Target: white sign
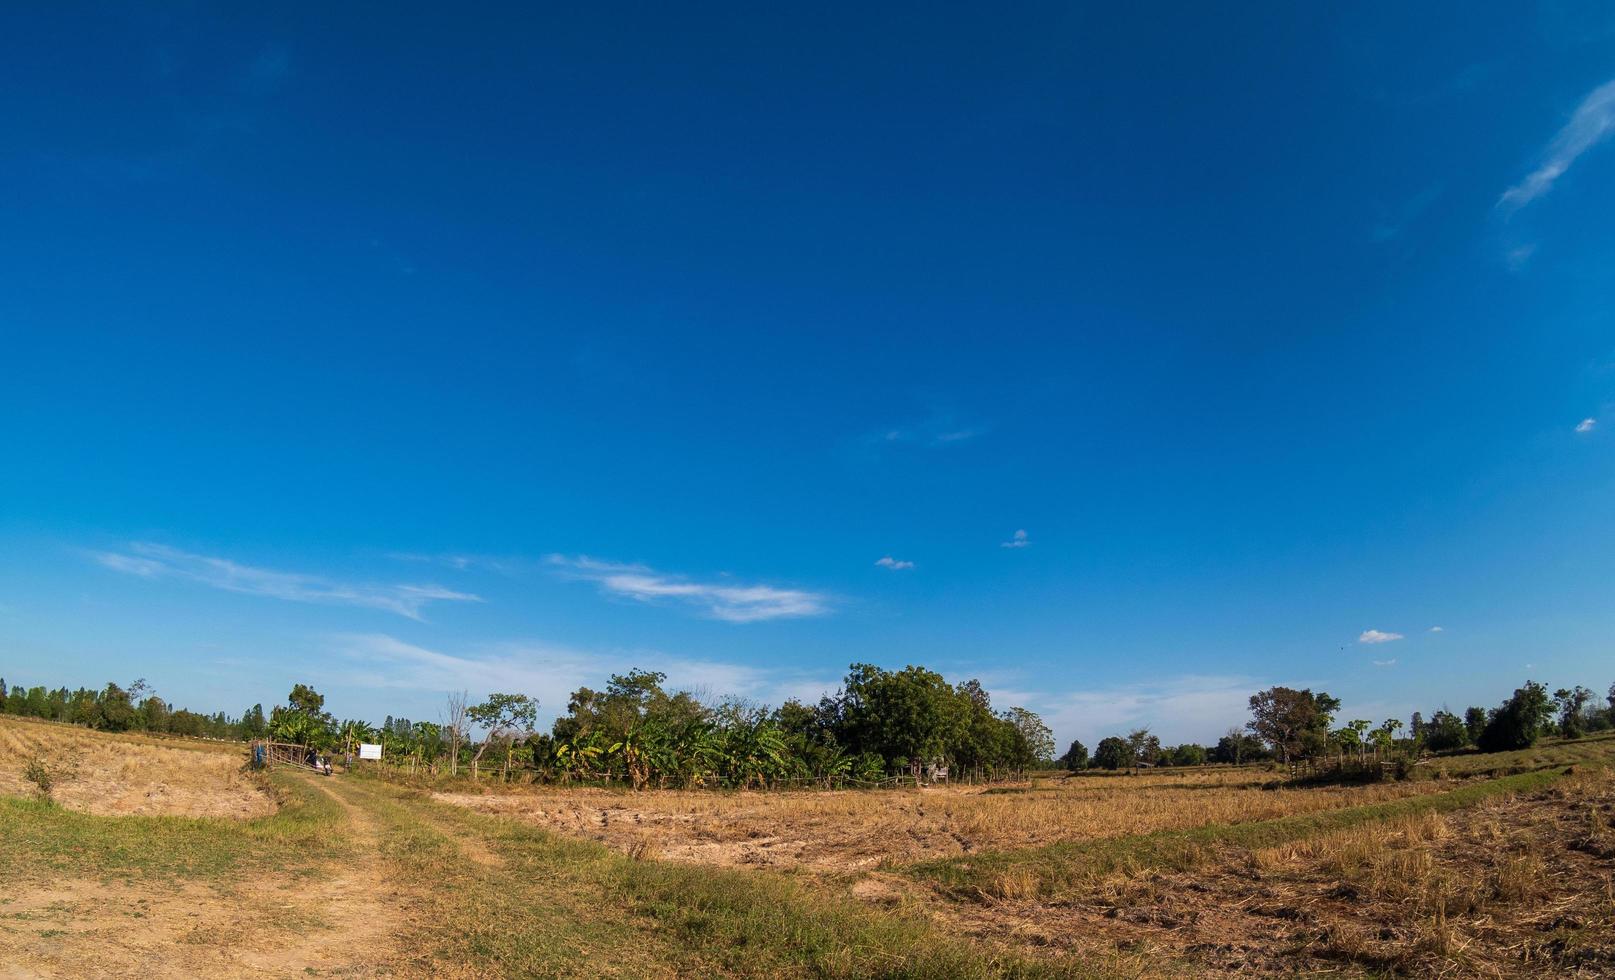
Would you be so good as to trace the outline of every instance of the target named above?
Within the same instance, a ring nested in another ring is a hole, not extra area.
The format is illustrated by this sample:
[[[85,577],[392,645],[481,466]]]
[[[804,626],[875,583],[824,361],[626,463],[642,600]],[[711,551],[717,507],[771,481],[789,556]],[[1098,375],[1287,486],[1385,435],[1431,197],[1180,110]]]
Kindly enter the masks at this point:
[[[365,743],[360,743],[359,748],[359,758],[362,760],[380,760],[382,757],[382,746],[379,744]]]

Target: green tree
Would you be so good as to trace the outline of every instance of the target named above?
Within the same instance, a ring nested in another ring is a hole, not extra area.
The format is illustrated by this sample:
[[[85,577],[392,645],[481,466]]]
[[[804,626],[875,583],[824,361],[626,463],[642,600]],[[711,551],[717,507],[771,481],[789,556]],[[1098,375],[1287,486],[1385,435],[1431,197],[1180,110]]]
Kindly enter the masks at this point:
[[[1554,692],[1554,700],[1560,716],[1559,728],[1561,736],[1568,739],[1580,738],[1585,732],[1584,708],[1592,701],[1593,692],[1585,687],[1579,685],[1569,689],[1561,688]]]
[[[1059,761],[1068,771],[1079,771],[1087,768],[1089,763],[1089,754],[1087,748],[1078,740],[1074,740]]]
[[[968,732],[969,704],[939,674],[913,665],[891,673],[869,664],[853,664],[832,709],[841,741],[857,750],[877,752],[890,763],[903,759],[916,776],[927,762],[946,760]]]
[[[243,714],[239,728],[243,738],[261,738],[267,733],[267,723],[261,703],[254,705]]]
[[[150,732],[168,732],[171,712],[170,706],[159,697],[153,694],[140,701],[137,716],[136,726]]]
[[[1238,728],[1231,728],[1209,752],[1210,759],[1215,762],[1233,765],[1238,765],[1267,758],[1268,754],[1264,744],[1254,736]]]
[[[1129,741],[1115,736],[1110,736],[1101,740],[1094,753],[1093,762],[1094,767],[1115,770],[1131,767],[1135,761],[1132,747]]]
[[[1130,765],[1156,765],[1161,761],[1162,749],[1159,739],[1145,727],[1129,733],[1127,739],[1132,760]]]
[[[110,731],[118,732],[125,731],[132,727],[136,719],[136,711],[127,691],[115,684],[109,683],[97,699],[98,719],[97,727]]]
[[[1477,744],[1482,751],[1493,752],[1528,748],[1533,745],[1546,722],[1552,717],[1553,705],[1544,686],[1533,681],[1527,681],[1525,685],[1515,691],[1512,697],[1491,714]]]
[[[511,753],[516,739],[528,737],[536,726],[539,702],[524,694],[493,693],[489,695],[488,700],[467,709],[468,719],[485,729],[485,737],[476,750],[472,762],[474,774],[484,754],[490,746],[502,748],[505,753],[505,770],[508,774]]]
[[[1448,751],[1464,747],[1470,742],[1469,733],[1463,719],[1444,709],[1434,713],[1425,727],[1425,745],[1433,751]]]
[[[1168,750],[1164,754],[1169,764],[1175,766],[1197,766],[1204,765],[1208,758],[1208,752],[1206,748],[1198,744],[1192,743],[1185,743]]]
[[[1340,701],[1323,692],[1315,694],[1308,689],[1296,690],[1285,687],[1274,687],[1257,693],[1250,698],[1249,705],[1253,717],[1247,726],[1252,733],[1269,744],[1284,762],[1318,753],[1327,747],[1333,714],[1340,706]]]
[[[1012,707],[1006,718],[1023,737],[1032,760],[1039,765],[1046,765],[1054,760],[1055,742],[1052,732],[1037,713],[1021,707]]]
[[[1487,723],[1488,717],[1486,710],[1478,706],[1472,706],[1465,710],[1464,720],[1467,736],[1468,744],[1478,744]]]
[[[308,685],[300,683],[294,685],[288,697],[287,702],[288,707],[298,710],[311,717],[317,717],[323,713],[325,698]]]

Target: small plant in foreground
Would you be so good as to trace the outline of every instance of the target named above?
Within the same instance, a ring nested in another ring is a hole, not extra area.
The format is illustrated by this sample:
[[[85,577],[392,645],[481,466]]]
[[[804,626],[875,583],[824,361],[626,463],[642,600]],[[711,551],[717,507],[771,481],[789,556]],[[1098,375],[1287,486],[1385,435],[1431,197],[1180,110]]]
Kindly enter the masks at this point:
[[[56,782],[55,776],[42,758],[34,757],[27,764],[24,770],[24,777],[29,781],[34,783],[41,798],[47,800],[51,798],[51,792]]]

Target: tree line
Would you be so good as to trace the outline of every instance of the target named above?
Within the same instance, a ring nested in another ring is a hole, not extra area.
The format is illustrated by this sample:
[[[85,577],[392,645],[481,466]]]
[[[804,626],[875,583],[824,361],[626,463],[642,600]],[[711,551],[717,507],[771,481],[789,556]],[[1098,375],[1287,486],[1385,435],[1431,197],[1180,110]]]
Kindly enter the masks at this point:
[[[880,781],[891,777],[991,779],[1053,763],[1053,734],[1035,713],[1020,707],[995,712],[989,694],[977,680],[951,686],[940,674],[917,666],[891,672],[868,664],[854,664],[839,691],[811,705],[792,699],[776,708],[732,698],[709,704],[688,691],[667,690],[662,672],[638,670],[610,677],[603,689],[579,688],[547,732],[534,731],[537,703],[521,694],[494,694],[478,705],[451,696],[442,725],[390,718],[373,731],[387,758],[454,771],[494,764],[503,773],[522,768],[538,779],[557,782],[619,780],[633,787],[761,787],[810,784],[833,786]],[[477,743],[467,733],[472,724],[485,734]]]
[[[203,714],[174,706],[157,695],[142,678],[125,686],[109,683],[102,689],[29,687],[9,685],[0,677],[0,713],[75,724],[98,730],[114,732],[133,731],[222,739],[241,739],[261,736],[267,728],[262,705],[257,705],[233,719],[222,712]]]
[[[913,665],[898,671],[854,663],[838,691],[811,705],[793,698],[775,708],[734,698],[709,703],[689,691],[667,690],[663,673],[636,669],[610,678],[602,690],[580,687],[547,732],[538,730],[539,701],[521,693],[495,693],[475,704],[464,694],[450,696],[439,722],[389,717],[378,726],[359,719],[336,720],[314,688],[300,683],[268,713],[257,703],[235,718],[173,707],[142,680],[98,689],[10,685],[0,678],[0,711],[108,730],[238,739],[267,738],[352,754],[361,742],[380,742],[386,760],[435,772],[523,772],[532,778],[554,782],[620,780],[634,787],[761,787],[809,783],[830,786],[874,782],[893,777],[994,779],[1057,763],[1070,770],[1247,763],[1474,749],[1486,752],[1525,748],[1547,734],[1570,738],[1615,727],[1615,684],[1603,703],[1585,686],[1553,690],[1531,680],[1496,707],[1414,713],[1407,727],[1400,719],[1336,721],[1341,701],[1324,692],[1275,686],[1250,696],[1251,721],[1226,733],[1216,744],[1164,746],[1147,728],[1103,738],[1091,752],[1078,740],[1056,761],[1052,733],[1037,714],[1019,706],[997,712],[985,687],[973,680],[952,686],[937,672]]]
[[[1074,741],[1059,761],[1068,770],[1197,765],[1212,762],[1235,764],[1276,759],[1285,763],[1333,756],[1366,759],[1370,754],[1444,752],[1473,748],[1484,753],[1530,748],[1541,737],[1579,738],[1588,733],[1615,729],[1615,683],[1602,704],[1587,687],[1560,688],[1550,694],[1544,685],[1529,680],[1494,709],[1471,705],[1460,715],[1443,706],[1427,719],[1415,711],[1408,726],[1393,717],[1377,725],[1367,719],[1354,719],[1336,727],[1334,723],[1342,702],[1326,693],[1273,686],[1250,697],[1251,719],[1243,729],[1230,729],[1212,749],[1191,743],[1166,749],[1146,728],[1103,739],[1091,754],[1080,741]]]

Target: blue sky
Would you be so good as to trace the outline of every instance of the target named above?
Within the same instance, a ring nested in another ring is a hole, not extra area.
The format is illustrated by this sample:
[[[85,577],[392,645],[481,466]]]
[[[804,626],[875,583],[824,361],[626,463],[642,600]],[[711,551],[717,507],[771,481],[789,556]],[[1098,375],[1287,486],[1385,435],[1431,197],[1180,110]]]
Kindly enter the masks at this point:
[[[1615,13],[1606,5],[1060,5],[973,6],[507,8],[474,16],[436,4],[343,9],[20,7],[0,12],[0,358],[0,672],[10,681],[78,685],[144,676],[173,701],[234,712],[311,680],[340,715],[437,717],[445,690],[526,689],[557,710],[571,688],[636,665],[667,670],[675,682],[770,700],[831,689],[850,662],[922,663],[1045,713],[1063,743],[1148,723],[1168,740],[1209,740],[1243,719],[1247,694],[1273,682],[1321,687],[1343,698],[1348,718],[1495,703],[1526,678],[1604,688],[1614,679],[1610,556],[1615,553]]]

